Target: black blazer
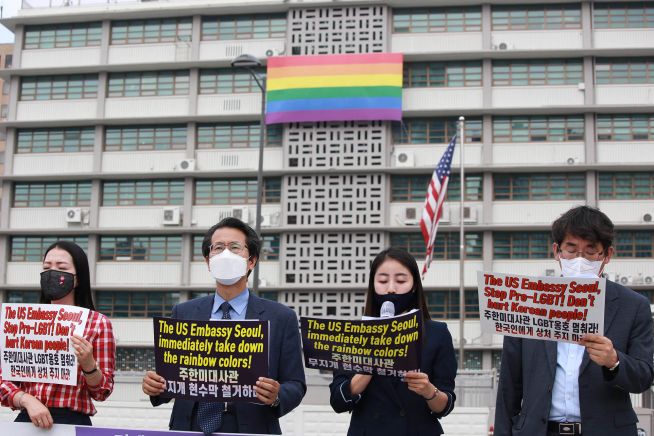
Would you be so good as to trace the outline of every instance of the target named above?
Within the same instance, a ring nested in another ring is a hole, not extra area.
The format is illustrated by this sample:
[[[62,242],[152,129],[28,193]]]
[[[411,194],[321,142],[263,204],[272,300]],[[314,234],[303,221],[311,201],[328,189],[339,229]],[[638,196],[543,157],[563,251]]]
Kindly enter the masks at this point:
[[[438,419],[447,415],[452,411],[455,399],[454,391],[457,366],[451,336],[445,323],[434,321],[427,322],[424,330],[421,371],[427,373],[432,384],[450,396],[450,400],[443,412],[437,414],[430,410],[424,398],[408,389],[405,383],[398,378],[374,376],[362,394],[360,398],[353,398],[350,394],[350,381],[354,374],[335,373],[330,388],[331,393],[330,402],[333,409],[338,413],[347,411],[352,413],[348,436],[357,436],[372,435],[377,436],[432,435],[441,435],[443,431]]]
[[[616,372],[611,372],[591,361],[585,350],[579,371],[579,399],[583,434],[593,436],[637,436],[637,418],[631,403],[629,393],[640,393],[650,388],[654,375],[653,361],[652,318],[648,300],[630,289],[608,280],[605,307],[604,335],[612,341],[620,362]],[[502,356],[494,428],[495,436],[545,436],[551,406],[552,392],[557,364],[557,341],[551,341],[505,337]]]
[[[299,405],[306,392],[306,386],[297,317],[291,309],[278,303],[263,299],[250,294],[246,312],[246,319],[270,320],[269,373],[261,375],[277,380],[281,385],[279,393],[280,406],[273,408],[269,406],[250,403],[233,403],[238,423],[238,433],[282,434],[278,419]],[[173,309],[172,318],[191,320],[210,320],[214,297],[212,295],[178,304]],[[191,431],[195,417],[194,409],[197,402],[193,401],[176,399],[173,407],[169,426],[170,430]],[[170,398],[150,397],[151,403],[155,406],[169,402]]]

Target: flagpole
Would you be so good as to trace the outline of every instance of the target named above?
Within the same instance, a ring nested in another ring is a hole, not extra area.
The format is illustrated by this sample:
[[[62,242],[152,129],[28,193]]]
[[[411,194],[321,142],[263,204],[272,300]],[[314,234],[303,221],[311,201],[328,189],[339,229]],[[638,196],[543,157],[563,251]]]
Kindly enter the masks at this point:
[[[459,116],[460,142],[460,211],[459,215],[460,227],[459,268],[459,357],[459,369],[463,369],[464,357],[464,344],[465,340],[464,335],[465,303],[464,270],[465,246],[464,221],[465,182],[464,161],[464,125],[465,117]]]

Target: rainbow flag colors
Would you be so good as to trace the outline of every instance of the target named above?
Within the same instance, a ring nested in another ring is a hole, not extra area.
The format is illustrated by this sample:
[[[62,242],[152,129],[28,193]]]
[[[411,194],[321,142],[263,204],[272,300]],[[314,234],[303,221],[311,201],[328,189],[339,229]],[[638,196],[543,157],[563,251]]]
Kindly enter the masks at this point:
[[[301,122],[370,120],[401,120],[402,110],[402,91],[403,55],[398,53],[380,53],[372,54],[293,56],[272,57],[268,59],[267,72],[266,124]]]

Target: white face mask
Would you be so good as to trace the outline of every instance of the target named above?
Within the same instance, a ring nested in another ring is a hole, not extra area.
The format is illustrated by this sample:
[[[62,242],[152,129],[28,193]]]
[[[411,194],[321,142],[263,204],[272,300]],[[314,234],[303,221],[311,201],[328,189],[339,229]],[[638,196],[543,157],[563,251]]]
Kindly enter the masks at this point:
[[[223,252],[210,258],[209,263],[210,272],[213,278],[219,283],[223,285],[232,285],[239,281],[244,276],[247,274],[247,259],[233,253],[226,248]]]
[[[605,261],[592,261],[588,260],[583,257],[577,257],[572,259],[568,259],[560,258],[562,274],[565,277],[592,278],[598,278]]]

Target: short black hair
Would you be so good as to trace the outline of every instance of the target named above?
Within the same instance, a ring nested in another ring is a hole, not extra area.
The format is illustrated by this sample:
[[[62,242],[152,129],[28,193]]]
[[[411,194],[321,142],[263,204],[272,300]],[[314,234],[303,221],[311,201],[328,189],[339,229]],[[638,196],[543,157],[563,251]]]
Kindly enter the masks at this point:
[[[615,235],[613,222],[605,214],[598,209],[586,206],[579,206],[569,210],[558,218],[552,225],[552,240],[560,246],[567,234],[595,243],[600,243],[605,251],[612,246]]]
[[[88,309],[95,310],[91,292],[89,266],[88,259],[86,254],[83,249],[73,242],[64,240],[59,240],[50,245],[46,250],[44,254],[43,261],[51,249],[58,248],[67,252],[71,255],[76,272],[77,286],[74,290],[74,304],[79,307],[83,307]],[[48,299],[47,300],[41,290],[39,302],[44,304],[52,302]]]
[[[242,232],[246,238],[246,245],[251,258],[256,258],[257,262],[258,262],[261,247],[261,241],[254,229],[239,219],[232,217],[227,217],[222,220],[210,228],[206,233],[203,239],[202,246],[202,254],[205,259],[209,258],[211,241],[212,237],[216,230],[226,227],[236,229]]]

